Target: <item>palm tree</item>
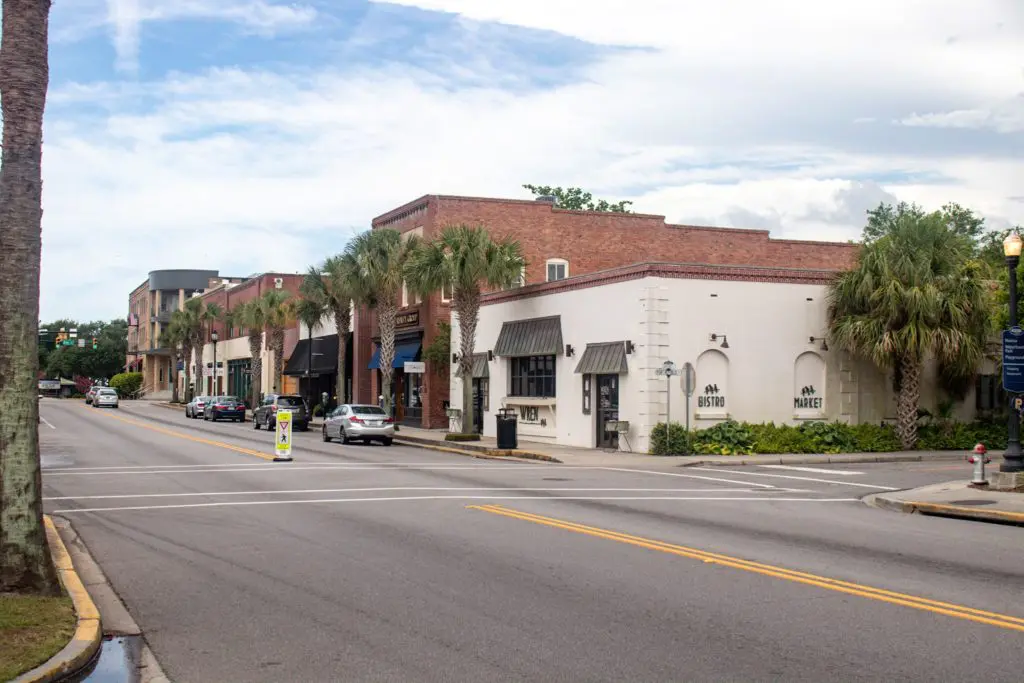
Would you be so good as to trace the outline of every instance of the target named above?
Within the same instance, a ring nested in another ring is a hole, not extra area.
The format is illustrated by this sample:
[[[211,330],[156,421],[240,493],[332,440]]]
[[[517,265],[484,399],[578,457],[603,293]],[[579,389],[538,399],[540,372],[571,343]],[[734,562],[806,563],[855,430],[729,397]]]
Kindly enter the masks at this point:
[[[290,294],[283,290],[268,290],[257,301],[263,321],[267,347],[274,353],[273,388],[274,392],[281,392],[284,361],[283,355],[285,330],[295,321],[294,308],[290,299]]]
[[[177,403],[179,399],[178,376],[178,363],[180,359],[186,359],[190,357],[191,351],[184,313],[180,311],[174,311],[168,324],[163,330],[160,337],[161,345],[172,349],[170,378],[172,383],[172,402]],[[186,384],[187,384],[187,359],[184,367],[186,367]]]
[[[336,384],[335,393],[340,403],[347,403],[346,388],[346,373],[347,343],[351,328],[351,315],[355,277],[358,270],[354,259],[349,252],[328,258],[319,268],[311,267],[301,286],[302,296],[317,302],[324,309],[325,317],[329,316],[333,317],[338,340],[338,350]]]
[[[460,340],[457,372],[462,381],[463,405],[463,433],[471,433],[475,428],[472,395],[472,366],[481,295],[484,287],[493,289],[506,288],[518,281],[525,265],[519,242],[510,240],[494,241],[483,226],[454,225],[445,227],[437,239],[420,244],[412,253],[406,264],[406,279],[411,289],[425,295],[450,287],[452,292],[452,307],[459,319]]]
[[[312,334],[313,330],[326,316],[326,311],[321,302],[316,299],[303,297],[294,302],[293,311],[295,318],[303,325],[307,326],[307,339],[308,343],[307,352],[307,402],[311,406],[317,405],[317,401],[312,389],[312,349],[313,339]]]
[[[260,401],[262,384],[262,350],[264,342],[263,336],[265,327],[263,312],[258,300],[251,300],[235,308],[235,321],[246,329],[251,359],[250,370],[250,408],[255,409]]]
[[[420,240],[414,236],[404,239],[398,231],[391,229],[380,229],[363,232],[351,241],[346,249],[346,256],[354,266],[352,294],[355,301],[376,309],[380,334],[379,368],[381,373],[381,392],[384,397],[384,409],[392,415],[391,389],[395,348],[395,319],[405,275],[405,264],[408,257],[418,246]]]
[[[897,393],[897,430],[903,448],[912,449],[916,442],[922,368],[926,358],[935,358],[946,373],[962,377],[972,375],[983,355],[990,328],[984,282],[979,264],[971,258],[972,244],[968,238],[950,229],[939,212],[918,216],[905,215],[892,221],[881,235],[865,244],[854,269],[839,276],[829,289],[829,328],[837,346],[874,362],[878,367],[894,369]]]
[[[60,590],[45,537],[42,513],[42,490],[38,432],[37,378],[39,369],[38,340],[42,202],[42,175],[41,170],[42,124],[48,85],[48,32],[49,0],[4,0],[0,46],[0,96],[3,118],[2,159],[0,163],[0,292],[0,418],[0,569],[0,591],[58,595]]]

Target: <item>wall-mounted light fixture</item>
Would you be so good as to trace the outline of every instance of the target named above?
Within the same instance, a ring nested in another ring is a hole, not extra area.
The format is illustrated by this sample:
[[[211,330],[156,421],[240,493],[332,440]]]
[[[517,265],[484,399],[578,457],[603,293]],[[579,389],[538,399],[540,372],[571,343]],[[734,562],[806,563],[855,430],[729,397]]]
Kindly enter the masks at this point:
[[[494,357],[493,350],[488,350],[487,353],[487,357],[489,362],[494,360]]]
[[[629,340],[625,340],[625,354],[632,354],[635,349],[634,344]]]
[[[711,342],[717,342],[720,337],[721,341],[720,347],[724,349],[730,348],[727,340],[727,336],[723,334],[711,333],[709,337]]]
[[[574,355],[574,350],[572,346],[573,345],[567,344],[565,346],[565,356],[570,357]]]
[[[452,363],[454,364],[458,363],[458,354],[454,353],[452,355]]]
[[[823,351],[828,351],[829,349],[827,342],[825,337],[820,337],[810,336],[808,341],[812,344],[819,340],[821,343],[820,349]]]

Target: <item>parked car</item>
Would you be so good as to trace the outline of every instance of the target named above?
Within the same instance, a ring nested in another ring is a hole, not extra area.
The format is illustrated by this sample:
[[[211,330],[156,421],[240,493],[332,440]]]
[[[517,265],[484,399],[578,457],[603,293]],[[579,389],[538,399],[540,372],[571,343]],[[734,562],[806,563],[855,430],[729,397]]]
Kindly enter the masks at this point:
[[[276,425],[276,414],[278,410],[290,410],[292,414],[293,429],[301,431],[308,431],[309,417],[309,412],[303,398],[298,395],[270,394],[265,396],[262,402],[253,412],[253,428],[257,430],[263,427],[274,429]]]
[[[98,390],[104,388],[102,385],[92,385],[88,391],[85,396],[85,400],[86,404],[92,404],[94,398]]]
[[[203,416],[206,404],[210,401],[210,397],[206,396],[196,396],[186,405],[185,412],[187,418],[196,419]]]
[[[229,419],[240,422],[244,421],[246,409],[244,404],[238,398],[231,396],[220,396],[211,398],[204,408],[204,420],[209,420],[216,421],[220,419]]]
[[[108,387],[99,387],[95,393],[92,400],[92,405],[97,408],[106,407],[119,408],[119,398],[116,390]]]
[[[344,404],[331,411],[325,420],[322,430],[323,441],[328,442],[336,438],[347,444],[354,440],[360,440],[365,443],[379,441],[388,447],[392,444],[395,432],[394,420],[381,408],[376,405]]]

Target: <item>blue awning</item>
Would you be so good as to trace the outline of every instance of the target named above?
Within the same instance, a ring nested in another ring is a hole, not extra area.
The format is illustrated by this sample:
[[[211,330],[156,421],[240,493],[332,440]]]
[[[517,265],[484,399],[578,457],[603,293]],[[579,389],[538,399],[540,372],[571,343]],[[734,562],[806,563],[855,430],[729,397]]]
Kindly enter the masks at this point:
[[[396,344],[394,359],[392,365],[393,368],[403,368],[406,361],[415,361],[421,349],[421,343],[417,341],[398,344]],[[380,345],[378,344],[367,368],[372,370],[380,368]]]

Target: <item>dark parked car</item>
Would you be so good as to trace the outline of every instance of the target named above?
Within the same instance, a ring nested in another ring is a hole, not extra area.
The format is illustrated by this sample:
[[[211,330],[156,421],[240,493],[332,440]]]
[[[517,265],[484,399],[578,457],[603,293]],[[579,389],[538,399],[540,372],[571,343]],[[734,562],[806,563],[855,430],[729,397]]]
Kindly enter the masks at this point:
[[[304,431],[308,430],[309,420],[309,414],[304,399],[298,395],[269,394],[265,396],[262,402],[253,412],[253,428],[259,430],[262,426],[268,429],[274,429],[276,424],[276,414],[278,410],[288,410],[292,412],[293,429]]]
[[[246,409],[244,404],[238,398],[231,396],[219,396],[217,397],[212,397],[206,405],[204,412],[204,420],[209,420],[216,421],[220,419],[227,419],[240,422],[244,421]]]

